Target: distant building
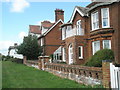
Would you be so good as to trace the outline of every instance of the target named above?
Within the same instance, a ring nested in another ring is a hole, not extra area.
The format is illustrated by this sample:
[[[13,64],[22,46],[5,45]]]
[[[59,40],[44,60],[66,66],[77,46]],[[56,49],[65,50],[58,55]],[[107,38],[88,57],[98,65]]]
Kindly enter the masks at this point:
[[[46,21],[41,22],[41,29],[40,27],[41,31],[41,34],[43,34],[55,23],[51,23],[50,21],[44,20]]]
[[[42,29],[41,27],[42,34],[39,38],[38,36],[38,41],[41,47],[42,45],[43,49],[43,55],[48,56],[52,55],[50,54],[54,54],[54,53],[61,45],[61,40],[62,42],[61,37],[61,30],[58,28],[60,28],[60,24],[61,26],[64,22],[64,11],[60,9],[56,9],[55,12],[55,21],[56,22],[52,23],[48,21],[43,21],[41,24]],[[62,55],[60,53],[62,52],[60,52],[59,55]],[[55,54],[57,54],[56,52]]]
[[[16,42],[14,45],[15,46],[10,46],[8,50],[8,56],[13,56],[14,58],[18,58],[23,59],[23,55],[19,54],[17,54],[16,49],[18,45],[17,44]]]
[[[38,25],[29,25],[29,35],[36,35],[38,38],[41,34],[40,26]]]

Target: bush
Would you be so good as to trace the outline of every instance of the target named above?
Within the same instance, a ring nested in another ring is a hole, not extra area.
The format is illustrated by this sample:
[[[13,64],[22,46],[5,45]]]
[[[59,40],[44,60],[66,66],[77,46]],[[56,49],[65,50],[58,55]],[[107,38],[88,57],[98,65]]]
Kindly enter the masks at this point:
[[[112,50],[110,49],[103,49],[98,51],[88,60],[89,61],[85,63],[85,66],[89,66],[98,67],[102,67],[102,60],[112,60],[113,62],[114,58],[114,54]]]

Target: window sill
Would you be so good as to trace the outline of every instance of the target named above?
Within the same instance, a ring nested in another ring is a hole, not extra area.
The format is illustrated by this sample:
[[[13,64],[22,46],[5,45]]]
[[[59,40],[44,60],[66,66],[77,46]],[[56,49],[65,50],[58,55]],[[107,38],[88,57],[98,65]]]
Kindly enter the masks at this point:
[[[110,27],[103,27],[105,28],[94,29],[96,30],[91,30],[90,33],[98,31],[105,29],[107,30],[108,29],[112,30],[114,28]]]
[[[107,28],[112,28],[109,26],[102,26],[102,29]]]
[[[90,31],[95,31],[101,29],[99,28],[95,28],[97,29],[93,29]]]
[[[79,57],[79,59],[83,59],[83,57]]]

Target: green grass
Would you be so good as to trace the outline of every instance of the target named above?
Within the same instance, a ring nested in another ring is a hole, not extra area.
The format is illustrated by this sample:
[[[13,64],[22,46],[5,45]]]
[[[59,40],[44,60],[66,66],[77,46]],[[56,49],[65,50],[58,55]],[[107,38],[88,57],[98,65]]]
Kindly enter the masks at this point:
[[[22,64],[19,64],[8,61],[3,61],[2,64],[3,65],[2,68],[2,75],[3,73],[2,82],[2,87],[5,88],[92,88],[89,86],[87,86],[79,84],[74,81],[69,80],[67,79],[63,79],[52,74],[44,71],[38,70],[34,68],[26,66]]]

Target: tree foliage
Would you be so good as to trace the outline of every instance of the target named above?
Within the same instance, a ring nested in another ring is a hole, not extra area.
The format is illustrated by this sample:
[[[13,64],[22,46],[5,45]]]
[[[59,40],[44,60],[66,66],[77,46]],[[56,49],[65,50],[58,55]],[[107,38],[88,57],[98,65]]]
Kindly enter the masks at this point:
[[[37,59],[40,54],[42,53],[42,49],[41,48],[43,47],[39,47],[38,43],[37,38],[36,36],[28,35],[29,36],[25,37],[24,36],[23,43],[17,47],[17,52],[18,54],[22,54],[23,56],[27,56],[27,59],[31,60],[32,59]]]

